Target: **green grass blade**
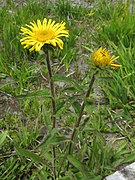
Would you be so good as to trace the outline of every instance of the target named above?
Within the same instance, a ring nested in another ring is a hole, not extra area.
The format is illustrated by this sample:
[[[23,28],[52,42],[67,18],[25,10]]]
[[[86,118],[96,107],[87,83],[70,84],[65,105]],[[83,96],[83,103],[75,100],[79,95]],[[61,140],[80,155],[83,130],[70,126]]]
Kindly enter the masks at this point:
[[[64,136],[57,135],[58,130],[54,128],[50,133],[50,134],[47,135],[39,147],[42,147],[43,149],[48,147],[50,145],[55,145],[59,144],[64,141],[67,141],[66,137]]]
[[[3,132],[0,136],[0,147],[1,147],[5,140],[7,135],[7,131]]]
[[[45,166],[46,162],[42,159],[44,158],[42,158],[36,154],[32,152],[21,148],[15,147],[17,151],[21,156],[25,156],[32,159],[33,161],[44,164]]]
[[[73,164],[73,166],[75,166],[80,172],[81,170],[82,175],[83,173],[84,179],[85,180],[87,180],[89,176],[87,168],[78,160],[74,157],[72,155],[68,155],[67,158],[69,162]]]
[[[50,95],[50,91],[47,89],[43,89],[45,90],[40,90],[36,92],[31,92],[26,94],[22,94],[15,97],[19,99],[27,98],[40,97],[46,97],[50,98],[51,96]]]
[[[66,82],[70,83],[75,84],[77,83],[70,77],[63,76],[59,75],[56,75],[52,77],[52,81],[57,81],[64,82],[68,83]]]

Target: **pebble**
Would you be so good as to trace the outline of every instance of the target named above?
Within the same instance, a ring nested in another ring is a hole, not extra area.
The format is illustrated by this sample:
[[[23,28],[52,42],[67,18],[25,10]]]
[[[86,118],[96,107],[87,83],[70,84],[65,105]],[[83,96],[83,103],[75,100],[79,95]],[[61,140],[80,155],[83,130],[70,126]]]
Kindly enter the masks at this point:
[[[123,170],[117,171],[111,175],[107,176],[104,180],[135,180],[135,162],[131,164],[122,169]]]

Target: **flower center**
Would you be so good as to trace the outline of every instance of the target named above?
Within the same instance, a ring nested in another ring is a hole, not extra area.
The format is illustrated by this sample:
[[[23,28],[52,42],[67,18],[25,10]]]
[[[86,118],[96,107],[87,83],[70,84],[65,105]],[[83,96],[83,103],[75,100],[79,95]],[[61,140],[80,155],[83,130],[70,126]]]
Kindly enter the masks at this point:
[[[44,42],[48,40],[49,40],[53,39],[54,35],[54,32],[51,30],[41,30],[43,31],[39,31],[35,32],[35,36],[37,41]]]

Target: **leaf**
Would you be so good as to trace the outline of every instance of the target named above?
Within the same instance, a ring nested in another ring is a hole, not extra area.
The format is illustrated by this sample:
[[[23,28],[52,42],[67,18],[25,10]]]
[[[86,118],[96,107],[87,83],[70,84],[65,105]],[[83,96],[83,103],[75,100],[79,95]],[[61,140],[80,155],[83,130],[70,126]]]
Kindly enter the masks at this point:
[[[59,144],[64,141],[68,141],[67,140],[65,136],[56,136],[58,137],[53,137],[52,141],[49,143],[55,145]]]
[[[43,89],[45,90],[40,90],[36,92],[28,92],[28,93],[16,96],[16,98],[21,99],[26,98],[39,97],[46,97],[50,98],[51,97],[49,89]]]
[[[72,92],[77,91],[84,92],[84,89],[87,87],[80,85],[73,85],[75,86],[64,87],[63,90],[67,92]]]
[[[82,47],[91,52],[92,54],[93,50],[92,49],[88,47],[83,45]]]
[[[83,173],[84,179],[84,180],[88,180],[89,174],[87,169],[86,166],[79,161],[74,157],[72,155],[68,155],[67,158],[69,162],[73,164],[73,166],[75,166],[80,172],[81,170],[82,175]]]
[[[131,154],[125,155],[124,159],[124,163],[132,162],[135,161],[135,153],[133,153]]]
[[[71,77],[69,77],[58,75],[56,75],[52,77],[51,80],[54,81],[58,81],[67,83],[68,81],[68,83],[77,84]]]
[[[47,135],[43,141],[43,143],[42,141],[39,147],[43,146],[41,147],[47,147],[51,142],[53,137],[55,136],[58,131],[55,127],[54,129],[52,129],[50,133]]]
[[[7,135],[7,131],[3,132],[0,136],[0,147],[1,147],[5,140]]]
[[[114,168],[115,168],[122,164],[124,160],[125,159],[118,157],[121,158],[113,162],[111,166]]]
[[[72,105],[76,113],[79,114],[81,110],[81,104],[79,102],[75,101],[75,103],[74,101]]]
[[[49,133],[51,134],[48,134],[40,145],[39,147],[43,147],[44,148],[45,147],[46,148],[50,145],[56,145],[64,141],[68,141],[67,140],[65,136],[61,136],[57,135],[58,130],[56,129],[58,128],[53,128],[55,129],[51,129],[53,130]]]
[[[87,180],[89,179],[90,180],[101,180],[103,178],[99,175],[94,175],[94,173],[89,173],[89,176],[88,174]],[[77,180],[84,180],[84,175],[82,173],[78,172],[74,174],[76,175],[75,176]]]
[[[77,82],[70,77],[63,76],[59,75],[55,75],[57,76],[53,76],[51,79],[52,81],[56,81],[57,83],[57,81],[61,82],[70,83],[74,85],[74,86],[71,88],[79,91],[83,91],[83,86],[79,85],[78,84]],[[66,90],[68,90],[67,86],[65,89]]]
[[[120,155],[119,156],[128,152],[129,151],[124,148],[126,148],[128,143],[127,142],[123,142],[122,145],[121,143],[118,149],[116,152],[116,154]]]
[[[22,155],[26,156],[26,157],[30,158],[34,161],[39,163],[46,164],[46,163],[41,157],[36,154],[32,152],[21,148],[15,147],[19,154]]]

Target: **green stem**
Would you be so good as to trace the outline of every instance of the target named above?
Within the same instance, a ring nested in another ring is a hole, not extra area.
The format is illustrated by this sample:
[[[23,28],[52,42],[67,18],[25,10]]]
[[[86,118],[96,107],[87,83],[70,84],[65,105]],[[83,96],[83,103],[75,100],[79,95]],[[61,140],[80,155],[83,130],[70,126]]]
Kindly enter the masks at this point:
[[[72,151],[72,143],[74,139],[76,131],[80,124],[83,114],[85,106],[85,101],[83,101],[83,104],[82,104],[80,113],[77,123],[76,123],[71,136],[71,141],[70,139],[68,154],[70,155]],[[93,75],[89,84],[88,90],[86,94],[85,98],[89,97],[90,93],[91,93],[92,87],[94,83],[95,79],[95,75],[99,72],[97,70]],[[68,160],[67,170],[68,172],[69,166],[69,162]]]
[[[49,78],[50,88],[51,95],[52,109],[52,118],[51,116],[53,124],[52,128],[55,128],[56,126],[56,119],[55,115],[56,113],[56,109],[55,94],[55,90],[53,81],[51,80],[52,76],[52,69],[50,63],[50,59],[49,50],[44,50],[44,51],[46,55],[46,59],[48,71]],[[52,162],[53,168],[54,180],[56,179],[56,165],[55,161],[56,159],[56,155],[55,146],[53,146],[53,155]]]
[[[50,63],[50,59],[49,50],[47,50],[46,53],[46,59],[48,71],[49,77],[50,87],[51,95],[52,99],[51,97],[52,105],[52,114],[53,128],[57,127],[56,126],[56,120],[55,116],[56,110],[55,95],[54,84],[52,80],[51,81],[52,75],[52,71]]]

